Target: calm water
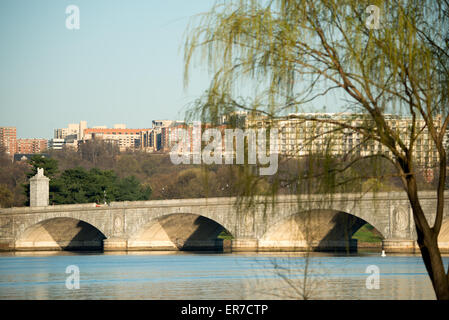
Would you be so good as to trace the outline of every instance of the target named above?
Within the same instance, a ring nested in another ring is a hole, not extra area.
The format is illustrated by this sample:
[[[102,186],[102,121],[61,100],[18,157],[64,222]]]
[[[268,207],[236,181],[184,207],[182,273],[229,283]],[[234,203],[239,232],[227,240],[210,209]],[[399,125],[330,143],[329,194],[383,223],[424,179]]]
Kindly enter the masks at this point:
[[[435,299],[432,288],[420,256],[401,255],[382,257],[377,253],[349,255],[314,254],[308,259],[300,254],[234,254],[150,252],[146,253],[112,254],[92,253],[88,254],[70,253],[12,253],[0,255],[0,299],[295,299],[302,298],[305,292],[308,297],[314,299]],[[65,272],[68,265],[77,265],[80,271],[80,288],[76,290],[68,290],[65,284],[68,276]],[[380,289],[366,289],[366,281],[369,274],[364,272],[369,265],[376,265],[380,271]],[[449,258],[445,256],[444,260],[447,267]]]

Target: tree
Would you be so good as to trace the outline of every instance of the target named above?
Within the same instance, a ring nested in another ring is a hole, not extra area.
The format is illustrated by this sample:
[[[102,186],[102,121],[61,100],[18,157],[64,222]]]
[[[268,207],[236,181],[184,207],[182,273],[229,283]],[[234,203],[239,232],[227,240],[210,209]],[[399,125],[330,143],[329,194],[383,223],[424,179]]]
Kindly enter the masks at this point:
[[[344,108],[358,115],[363,121],[357,123],[307,117],[319,124],[326,123],[334,125],[335,131],[356,133],[363,137],[361,144],[376,142],[388,151],[366,157],[351,154],[351,163],[355,164],[373,157],[386,159],[393,165],[410,202],[422,257],[438,299],[449,299],[449,271],[445,271],[437,241],[442,224],[446,178],[447,158],[444,146],[449,122],[449,2],[445,0],[362,1],[348,0],[286,0],[270,1],[240,0],[223,2],[219,0],[211,11],[201,16],[199,23],[188,32],[185,47],[185,78],[187,82],[194,55],[200,53],[199,58],[207,62],[213,75],[209,89],[192,109],[192,113],[212,122],[227,112],[240,109],[264,115],[269,119],[276,119],[290,112],[314,110],[321,98],[336,94],[344,103]],[[416,159],[417,141],[424,133],[428,134],[430,143],[438,156],[437,170],[437,200],[433,226],[426,218],[418,196],[417,173],[419,169]],[[391,113],[410,117],[410,125],[403,133],[387,119]],[[351,166],[327,170],[325,176],[343,171]],[[251,90],[252,99],[243,99],[238,97],[247,93]],[[300,113],[297,119],[306,120]],[[380,20],[376,22],[378,8]]]
[[[99,140],[92,139],[84,142],[80,144],[78,152],[80,155],[82,160],[88,161],[92,167],[111,168],[114,166],[116,159],[120,152],[119,146],[117,144]]]
[[[27,179],[25,183],[22,184],[24,194],[26,198],[25,206],[30,206],[30,185],[29,181],[32,177],[36,175],[38,168],[44,168],[44,175],[50,179],[49,184],[49,196],[51,200],[54,196],[54,193],[58,190],[59,186],[57,184],[54,179],[58,173],[58,164],[57,160],[50,158],[38,154],[31,157],[28,163],[32,168],[26,174]]]
[[[4,185],[0,185],[0,208],[6,208],[11,207],[14,201],[14,196],[10,190]]]
[[[82,168],[67,169],[62,173],[60,177],[54,179],[54,191],[51,198],[51,203],[56,204],[97,203],[101,203],[115,201],[130,201],[149,200],[151,193],[151,189],[146,186],[142,186],[138,180],[132,176],[121,179],[118,178],[114,171],[97,169],[95,168],[88,171]]]
[[[29,179],[35,175],[37,174],[37,169],[39,168],[43,168],[44,170],[44,175],[51,179],[52,178],[56,176],[58,172],[58,164],[57,160],[50,158],[48,158],[42,155],[35,155],[31,157],[29,161],[28,161],[31,166],[31,170],[27,174],[27,178]]]
[[[115,201],[131,201],[148,200],[151,195],[151,188],[142,184],[133,176],[128,176],[120,179],[113,170],[102,170],[97,168],[93,168],[89,170],[79,167],[65,170],[59,174],[58,165],[58,160],[37,155],[30,159],[31,170],[27,174],[28,180],[36,174],[38,168],[44,168],[44,174],[50,178],[49,189],[49,199],[51,204],[101,203]],[[30,189],[29,182],[23,185],[27,197],[27,201],[25,205],[29,205]]]
[[[134,201],[149,200],[151,193],[151,189],[149,186],[145,186],[141,185],[139,181],[133,176],[132,176],[121,179],[118,184],[118,193],[116,196],[116,201]]]
[[[12,202],[8,200],[6,204],[8,206],[20,206],[24,204],[25,198],[23,192],[23,188],[22,184],[26,181],[26,173],[29,169],[28,164],[21,161],[14,162],[8,154],[6,154],[6,149],[0,146],[0,185],[2,185],[12,193]],[[4,196],[10,194],[7,192],[3,194]],[[9,199],[9,195],[7,198]]]

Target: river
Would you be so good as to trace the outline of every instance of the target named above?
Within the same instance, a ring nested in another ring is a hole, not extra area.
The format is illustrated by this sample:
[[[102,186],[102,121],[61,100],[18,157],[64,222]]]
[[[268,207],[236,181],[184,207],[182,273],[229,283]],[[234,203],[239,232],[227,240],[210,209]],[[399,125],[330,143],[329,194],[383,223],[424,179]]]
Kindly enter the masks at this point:
[[[301,299],[305,297],[315,299],[436,299],[420,255],[390,255],[381,258],[379,252],[348,254],[312,253],[308,258],[304,254],[220,253],[166,252],[102,253],[44,252],[24,253],[0,253],[0,299],[204,299]],[[73,279],[75,273],[66,273],[67,266],[75,266],[79,271],[79,289],[68,289],[66,285],[67,278]],[[447,269],[449,256],[445,256],[444,261]],[[368,269],[375,270],[379,271],[378,277]],[[376,277],[379,281],[376,288]]]

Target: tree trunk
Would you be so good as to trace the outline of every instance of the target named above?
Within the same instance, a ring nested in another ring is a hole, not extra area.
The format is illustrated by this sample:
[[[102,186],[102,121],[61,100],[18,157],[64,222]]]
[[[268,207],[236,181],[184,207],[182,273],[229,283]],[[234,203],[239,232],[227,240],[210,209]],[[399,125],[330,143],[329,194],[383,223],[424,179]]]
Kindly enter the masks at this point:
[[[430,277],[436,296],[438,300],[449,300],[449,278],[445,271],[444,265],[442,260],[440,251],[438,245],[438,235],[429,226],[426,219],[418,198],[416,181],[412,175],[407,178],[407,192],[412,208],[417,234],[417,240],[425,266]]]
[[[445,271],[437,241],[437,237],[432,238],[423,236],[420,237],[418,236],[418,244],[420,248],[422,257],[427,270],[432,282],[435,293],[438,300],[449,300],[449,280],[448,276]],[[419,234],[418,228],[417,227],[418,234]]]

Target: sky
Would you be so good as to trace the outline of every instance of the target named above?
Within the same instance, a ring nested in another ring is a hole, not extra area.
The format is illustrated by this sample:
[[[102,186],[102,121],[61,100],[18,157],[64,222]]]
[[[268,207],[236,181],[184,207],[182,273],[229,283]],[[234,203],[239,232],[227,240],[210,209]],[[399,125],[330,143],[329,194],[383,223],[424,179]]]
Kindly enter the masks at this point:
[[[209,76],[205,69],[199,67],[193,70],[189,87],[185,89],[183,83],[183,46],[186,28],[193,16],[211,9],[214,0],[126,0],[0,0],[0,126],[16,126],[18,138],[52,138],[54,128],[66,128],[68,124],[86,120],[89,127],[104,125],[111,127],[117,123],[124,123],[129,128],[149,128],[153,119],[183,119],[187,105],[196,99],[208,86]],[[80,30],[70,30],[66,28],[66,8],[69,4],[78,6],[80,13]]]

